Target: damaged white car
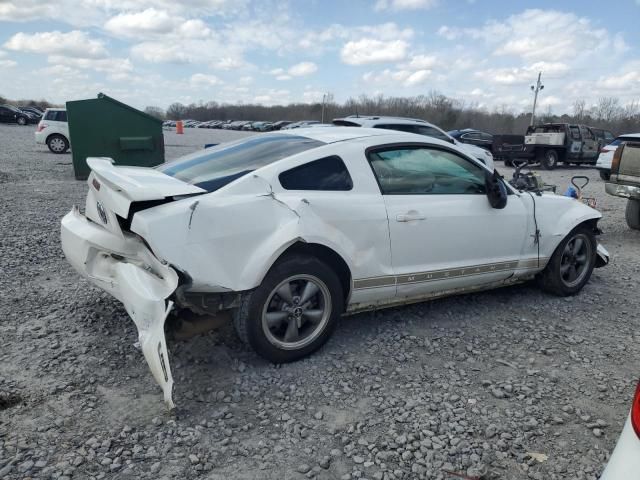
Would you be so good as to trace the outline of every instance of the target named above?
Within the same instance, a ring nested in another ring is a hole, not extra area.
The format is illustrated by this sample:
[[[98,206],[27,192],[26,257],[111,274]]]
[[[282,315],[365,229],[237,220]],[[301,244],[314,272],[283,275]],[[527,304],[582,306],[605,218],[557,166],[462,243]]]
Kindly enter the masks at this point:
[[[117,167],[107,158],[87,159],[92,170],[84,215],[76,207],[62,219],[61,242],[67,259],[83,276],[121,301],[138,328],[141,348],[168,405],[172,408],[172,379],[164,330],[166,317],[175,305],[203,314],[231,310],[239,337],[267,359],[276,363],[294,361],[318,349],[331,335],[341,314],[414,302],[442,296],[497,287],[538,277],[543,288],[558,295],[576,294],[590,278],[593,268],[608,263],[608,254],[596,241],[599,212],[576,200],[548,193],[518,192],[493,171],[452,144],[424,136],[381,129],[340,127],[262,134],[201,151],[156,168]]]

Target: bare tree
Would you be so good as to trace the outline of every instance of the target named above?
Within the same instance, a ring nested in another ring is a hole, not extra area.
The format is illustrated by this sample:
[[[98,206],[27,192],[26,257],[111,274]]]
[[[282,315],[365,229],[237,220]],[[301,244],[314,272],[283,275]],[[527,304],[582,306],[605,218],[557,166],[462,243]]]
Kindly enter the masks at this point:
[[[574,101],[572,107],[573,112],[573,116],[576,120],[580,121],[584,118],[585,114],[585,110],[586,102],[583,98],[579,98]]]
[[[147,106],[144,110],[145,113],[161,120],[165,119],[165,114],[164,110],[159,107],[155,106]]]

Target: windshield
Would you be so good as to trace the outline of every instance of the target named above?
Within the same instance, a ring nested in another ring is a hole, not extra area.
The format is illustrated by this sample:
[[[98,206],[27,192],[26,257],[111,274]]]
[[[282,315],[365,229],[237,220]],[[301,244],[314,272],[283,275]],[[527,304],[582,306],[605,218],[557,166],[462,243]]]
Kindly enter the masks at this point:
[[[262,134],[238,141],[211,148],[188,155],[168,164],[163,165],[157,168],[166,174],[206,190],[212,192],[257,169],[287,157],[315,148],[326,145],[322,142],[297,135],[284,135],[280,134],[270,135]]]

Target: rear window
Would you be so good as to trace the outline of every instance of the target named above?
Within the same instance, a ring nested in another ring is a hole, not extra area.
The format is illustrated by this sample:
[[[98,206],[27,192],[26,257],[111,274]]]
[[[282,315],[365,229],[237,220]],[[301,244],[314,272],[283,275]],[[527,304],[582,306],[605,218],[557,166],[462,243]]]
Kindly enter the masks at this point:
[[[607,145],[610,146],[617,146],[624,142],[640,142],[640,137],[626,137],[622,136],[617,138]]]
[[[342,191],[350,191],[353,187],[353,183],[350,175],[344,163],[340,157],[334,155],[313,161],[291,169],[280,174],[279,180],[283,188],[287,190]]]
[[[323,142],[296,135],[274,135],[262,134],[238,141],[211,148],[188,155],[168,164],[157,167],[160,171],[188,183],[212,192],[253,171],[287,157],[325,145]]]
[[[46,120],[63,122],[67,122],[67,114],[66,110],[50,110],[46,113],[45,118]]]

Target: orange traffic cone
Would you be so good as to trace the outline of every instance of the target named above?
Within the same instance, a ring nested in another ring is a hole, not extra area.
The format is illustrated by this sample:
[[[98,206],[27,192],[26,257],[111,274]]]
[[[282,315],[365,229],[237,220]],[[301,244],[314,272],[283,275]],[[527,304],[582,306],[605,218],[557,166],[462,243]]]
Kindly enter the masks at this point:
[[[176,122],[176,133],[179,134],[183,134],[184,132],[183,122],[181,120]]]

